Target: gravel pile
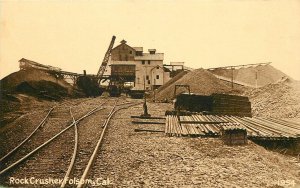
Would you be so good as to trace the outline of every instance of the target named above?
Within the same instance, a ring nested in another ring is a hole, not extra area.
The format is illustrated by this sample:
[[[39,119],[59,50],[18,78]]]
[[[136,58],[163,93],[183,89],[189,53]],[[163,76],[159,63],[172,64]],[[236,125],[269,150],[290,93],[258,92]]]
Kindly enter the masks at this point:
[[[251,102],[252,110],[252,114],[255,116],[259,116],[279,118],[300,118],[300,81],[291,81],[289,78],[280,82],[274,84],[270,84],[260,88],[256,89],[249,90],[244,93],[245,96],[248,96]]]
[[[74,95],[77,95],[78,92],[73,89],[71,85],[64,80],[56,77],[55,76],[43,71],[35,69],[31,69],[27,70],[21,70],[17,72],[11,74],[2,79],[0,83],[1,89],[1,95],[21,93],[29,95],[40,98],[48,99],[53,100],[59,100],[63,97]]]
[[[58,79],[46,72],[40,70],[34,69],[31,69],[27,70],[21,70],[17,72],[15,72],[5,77],[1,80],[1,89],[7,92],[14,92],[17,86],[23,83],[24,82],[29,82],[46,81],[55,83],[60,86],[66,88],[72,88],[70,87],[72,86],[62,79]]]
[[[161,87],[165,87],[163,89],[159,89],[156,95],[156,99],[158,100],[162,100],[166,99],[169,100],[173,98],[175,87],[175,85],[189,85],[190,87],[191,93],[206,95],[209,95],[213,93],[230,93],[231,89],[232,88],[224,84],[217,78],[214,75],[207,71],[203,69],[198,69],[188,73],[175,81],[175,82],[171,80],[168,85]],[[178,94],[183,92],[187,92],[188,91],[182,88],[181,88],[175,93]]]
[[[160,92],[171,85],[175,82],[180,79],[189,72],[187,71],[183,71],[181,72],[174,77],[166,83],[157,89],[157,92]]]
[[[3,78],[0,82],[0,107],[0,124],[4,124],[14,119],[14,115],[12,118],[8,117],[4,117],[5,113],[12,112],[17,112],[16,115],[18,115],[18,111],[22,111],[19,106],[24,106],[24,102],[28,101],[39,101],[39,102],[47,100],[49,101],[53,100],[56,101],[71,97],[80,97],[85,96],[74,88],[68,83],[64,79],[56,78],[55,76],[41,70],[33,69],[28,70],[22,70],[13,73]]]
[[[246,83],[255,86],[256,84],[256,72],[257,74],[257,81],[258,86],[264,86],[268,84],[277,82],[279,80],[283,77],[286,77],[287,75],[270,65],[260,65],[260,66],[244,68],[237,69],[233,70],[234,80]],[[214,70],[209,70],[211,73],[225,77],[230,78],[231,80],[232,74],[232,70],[230,69],[216,69]]]

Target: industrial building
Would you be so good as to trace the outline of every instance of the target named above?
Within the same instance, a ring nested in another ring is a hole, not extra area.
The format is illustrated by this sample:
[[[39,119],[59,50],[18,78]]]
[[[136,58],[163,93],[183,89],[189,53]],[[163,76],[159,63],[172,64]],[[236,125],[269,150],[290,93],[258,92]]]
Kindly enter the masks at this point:
[[[122,40],[120,44],[111,50],[111,56],[109,60],[108,66],[105,73],[107,75],[111,75],[112,79],[116,78],[119,82],[121,80],[125,84],[130,84],[133,90],[153,90],[157,88],[165,83],[171,79],[170,74],[171,72],[168,68],[164,67],[163,60],[164,62],[164,53],[157,53],[155,49],[149,49],[147,54],[143,52],[143,47],[133,47],[129,46],[125,40]]]

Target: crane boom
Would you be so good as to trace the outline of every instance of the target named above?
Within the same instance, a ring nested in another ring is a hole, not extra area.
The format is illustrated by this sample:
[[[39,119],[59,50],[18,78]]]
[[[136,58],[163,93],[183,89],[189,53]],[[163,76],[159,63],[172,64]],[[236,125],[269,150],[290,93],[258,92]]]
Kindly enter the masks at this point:
[[[107,52],[106,52],[101,65],[98,71],[97,75],[99,78],[99,82],[101,81],[101,77],[102,77],[107,66],[110,54],[114,44],[114,42],[116,38],[117,37],[113,36],[109,46]]]

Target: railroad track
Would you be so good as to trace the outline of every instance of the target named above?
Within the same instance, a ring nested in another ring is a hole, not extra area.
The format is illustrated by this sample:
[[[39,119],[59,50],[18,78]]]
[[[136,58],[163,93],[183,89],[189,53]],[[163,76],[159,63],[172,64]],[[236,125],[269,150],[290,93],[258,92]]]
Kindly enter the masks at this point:
[[[37,130],[45,124],[51,112],[53,111],[54,107],[52,107],[43,119],[30,135],[27,137],[18,145],[10,151],[0,159],[0,163],[2,163],[10,156],[15,152],[29,140],[37,131]]]
[[[98,133],[93,133],[97,136],[93,137],[94,143],[84,142],[84,138],[78,135],[77,136],[78,132],[75,125],[75,138],[74,149],[73,154],[68,167],[65,174],[64,179],[60,187],[68,187],[76,184],[78,188],[85,186],[87,182],[89,173],[93,165],[103,141],[106,131],[110,121],[116,112],[123,109],[136,105],[141,103],[129,103],[117,104],[117,100],[114,106],[110,109],[108,114],[109,115],[105,114],[106,118],[103,118],[104,121],[100,127],[98,124]],[[68,180],[72,180],[72,185],[68,184],[71,182]],[[93,186],[96,186],[91,183],[92,182],[88,182]],[[85,130],[87,130],[86,128],[85,126]],[[73,181],[77,181],[76,183]],[[87,144],[84,143],[89,143]]]
[[[51,137],[51,138],[44,142],[34,149],[18,160],[0,171],[0,175],[1,175],[14,168],[22,162],[26,160],[26,159],[30,157],[38,151],[47,145],[55,139],[61,135],[72,127],[77,123],[81,121],[85,118],[104,108],[101,108],[102,105],[99,106],[94,108],[78,119],[62,130],[58,133]],[[12,149],[15,151],[16,149],[17,148]],[[13,152],[8,152],[11,153]]]
[[[70,124],[65,112],[61,109],[66,109],[65,104],[66,103],[62,103],[62,105],[57,107],[52,107],[43,119],[35,129],[19,144],[2,157],[1,158],[1,165],[0,178],[5,173],[9,171],[31,156],[46,145],[47,145],[61,134],[67,130],[72,126],[73,126],[74,122]],[[82,112],[76,113],[76,116],[81,116],[75,121],[77,122],[81,121],[85,118],[98,111],[103,104],[102,104],[83,114]],[[79,102],[72,104],[78,107]],[[63,122],[57,121],[63,118],[64,120]],[[67,127],[65,126],[71,124]],[[60,118],[57,115],[61,116]],[[72,118],[74,119],[74,115]],[[52,132],[52,134],[49,133]]]
[[[94,145],[89,141],[82,145],[83,147],[87,144],[93,146],[90,153],[85,151],[86,148],[80,148],[78,142],[80,131],[78,127],[79,122],[86,121],[83,125],[79,126],[84,130],[89,130],[89,127],[86,127],[90,118],[85,118],[99,111],[102,113],[101,109],[103,109],[102,104],[94,108],[87,113],[77,118],[76,119],[72,111],[77,108],[68,108],[68,114],[72,120],[69,125],[50,138],[48,136],[47,140],[37,146],[30,146],[30,152],[26,153],[22,158],[18,159],[10,157],[8,161],[17,161],[12,163],[7,164],[5,168],[0,170],[0,177],[6,174],[10,171],[14,171],[22,162],[21,168],[25,167],[23,162],[30,158],[31,163],[35,163],[40,165],[33,167],[25,163],[25,164],[30,167],[25,170],[30,170],[34,172],[33,174],[41,175],[45,175],[45,171],[41,172],[40,166],[47,163],[56,163],[56,160],[51,162],[51,150],[55,150],[55,146],[58,141],[62,141],[62,144],[66,145],[65,149],[71,148],[69,142],[67,145],[66,141],[61,140],[69,140],[72,142],[74,138],[74,144],[72,152],[72,156],[69,161],[67,158],[71,152],[66,151],[57,155],[62,155],[65,165],[61,165],[57,168],[57,166],[51,169],[47,168],[47,174],[57,175],[57,177],[61,179],[64,173],[65,185],[61,184],[62,187],[69,186],[65,183],[71,173],[74,174],[74,170],[76,172],[73,167],[78,157],[78,153],[88,156],[92,152],[93,159],[89,158],[86,160],[81,160],[84,162],[88,162],[89,165],[90,166],[84,169],[89,169],[95,158],[95,154],[99,148],[101,144],[106,128],[110,120],[115,113],[120,110],[135,105],[140,104],[138,103],[134,104],[130,102],[126,101],[120,105],[115,102],[115,104],[109,112],[109,114],[105,113],[101,114],[106,118],[100,118],[105,122],[101,122],[102,126],[97,126],[100,127],[99,134],[95,134],[97,138],[101,135],[100,139],[93,138],[95,143]],[[45,124],[48,118],[53,112],[54,108],[51,108],[47,114],[34,131],[15,148],[2,157],[1,160],[5,161],[9,156],[13,155],[17,151],[25,144],[29,142],[36,133],[37,130]],[[75,177],[81,177],[82,170],[84,166],[82,162],[77,170],[80,173],[75,173]],[[49,156],[49,158],[40,159],[39,154],[45,156],[44,152],[47,152],[46,156]],[[89,170],[85,170],[82,179],[84,179],[88,174]],[[62,135],[64,133],[64,139],[56,139]],[[66,163],[67,165],[70,160],[70,164],[68,168],[66,168]],[[63,116],[67,117],[67,112]],[[79,187],[84,185],[83,184],[79,184]],[[22,172],[24,177],[24,170],[22,170]],[[74,127],[73,131],[70,127]],[[50,144],[52,146],[45,147]],[[21,176],[17,172],[17,176]],[[52,152],[54,155],[57,152]],[[99,140],[96,143],[95,140]],[[52,143],[56,141],[56,144]],[[56,168],[58,171],[55,171]]]
[[[49,109],[45,110],[35,109],[31,109],[25,114],[20,115],[15,121],[5,127],[1,127],[0,134],[1,138],[0,145],[0,161],[1,167],[6,159],[20,147],[26,143],[27,141],[31,141],[31,139],[35,134],[37,132],[42,129],[47,120],[52,117],[57,119],[60,113],[65,115],[67,114],[58,108],[64,107],[63,108],[67,109],[66,106],[75,106],[80,107],[81,110],[89,110],[82,108],[83,104],[88,103],[91,99],[86,99],[78,101],[78,98],[73,100],[65,101],[61,103],[55,102]],[[22,135],[16,136],[15,132],[18,132],[22,131]],[[20,144],[18,146],[14,146],[15,142]],[[44,115],[46,117],[41,117]],[[34,125],[39,125],[35,127]],[[6,144],[11,143],[13,144]],[[14,149],[13,151],[12,146]]]

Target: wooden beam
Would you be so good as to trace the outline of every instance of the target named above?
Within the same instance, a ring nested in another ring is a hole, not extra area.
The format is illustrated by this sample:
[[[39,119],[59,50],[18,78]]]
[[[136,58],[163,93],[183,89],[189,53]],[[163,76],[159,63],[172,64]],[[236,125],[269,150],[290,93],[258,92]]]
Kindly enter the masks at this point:
[[[160,132],[164,133],[165,131],[160,130],[156,130],[142,129],[134,129],[135,132]]]
[[[155,122],[151,121],[147,122],[143,121],[132,121],[133,124],[161,124],[165,125],[165,122]]]
[[[164,117],[150,117],[136,116],[131,116],[131,118],[135,118],[144,119],[167,119]]]
[[[225,123],[229,123],[227,122],[220,122],[214,121],[216,122],[210,121],[180,121],[181,124],[216,124]]]
[[[221,69],[226,69],[237,68],[251,66],[267,65],[271,64],[271,62],[270,62],[266,62],[268,63],[263,63],[249,64],[240,65],[228,66],[218,67],[212,68],[208,68],[208,70]]]

